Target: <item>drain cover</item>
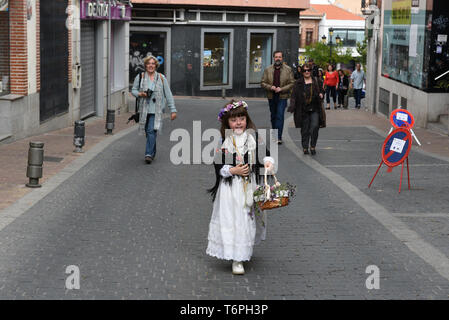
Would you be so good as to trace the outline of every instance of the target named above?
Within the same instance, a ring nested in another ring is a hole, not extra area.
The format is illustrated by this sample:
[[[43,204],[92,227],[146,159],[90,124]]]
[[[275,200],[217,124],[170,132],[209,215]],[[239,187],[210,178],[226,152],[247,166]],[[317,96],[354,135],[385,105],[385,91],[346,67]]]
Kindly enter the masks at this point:
[[[44,159],[42,160],[49,162],[60,162],[64,159],[63,158],[50,156],[44,156]]]

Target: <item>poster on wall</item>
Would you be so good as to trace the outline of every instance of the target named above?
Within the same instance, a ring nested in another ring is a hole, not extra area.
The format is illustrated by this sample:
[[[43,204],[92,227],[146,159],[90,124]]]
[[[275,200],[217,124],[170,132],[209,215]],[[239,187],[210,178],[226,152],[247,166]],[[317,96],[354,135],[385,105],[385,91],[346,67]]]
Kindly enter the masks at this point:
[[[8,0],[0,0],[0,11],[8,11]]]
[[[413,24],[410,28],[409,41],[409,56],[411,57],[415,57],[417,56],[417,52],[418,34],[418,26],[417,24]]]
[[[412,4],[411,11],[412,14],[418,14],[419,12],[419,0],[412,0]]]
[[[392,24],[397,25],[410,25],[411,23],[411,16],[412,0],[393,0],[392,5]]]
[[[254,72],[261,72],[262,70],[262,57],[257,57],[255,58],[254,67]]]

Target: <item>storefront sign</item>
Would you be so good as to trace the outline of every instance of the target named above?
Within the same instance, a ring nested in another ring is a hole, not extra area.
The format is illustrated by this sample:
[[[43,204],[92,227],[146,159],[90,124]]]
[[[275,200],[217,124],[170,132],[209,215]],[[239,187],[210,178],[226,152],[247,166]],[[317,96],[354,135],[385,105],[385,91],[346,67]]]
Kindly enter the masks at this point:
[[[392,24],[397,25],[407,25],[411,24],[411,14],[412,0],[393,0],[392,5]]]
[[[0,0],[0,11],[7,11],[8,9],[8,0]]]
[[[438,34],[437,39],[438,42],[441,42],[446,43],[447,41],[447,35],[445,34]]]
[[[418,14],[419,12],[419,0],[412,0],[412,4],[411,11],[412,14]]]
[[[81,0],[80,17],[82,19],[102,19],[123,20],[131,20],[131,8],[129,5],[121,3],[118,1],[107,1]],[[109,18],[109,12],[112,15]]]

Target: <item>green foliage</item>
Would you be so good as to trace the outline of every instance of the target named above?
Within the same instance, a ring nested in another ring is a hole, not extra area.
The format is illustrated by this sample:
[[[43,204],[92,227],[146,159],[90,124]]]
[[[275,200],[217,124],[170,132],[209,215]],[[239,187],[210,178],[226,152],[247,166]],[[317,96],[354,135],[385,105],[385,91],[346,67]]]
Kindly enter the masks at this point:
[[[359,62],[362,64],[363,70],[366,70],[367,54],[367,38],[365,38],[364,41],[360,42],[357,42],[357,51],[360,56],[355,59],[357,61],[355,62]]]
[[[449,90],[449,80],[439,80],[435,86],[434,86],[435,88],[444,89],[447,93]]]
[[[344,50],[342,44],[332,44],[332,56],[330,56],[330,46],[321,42],[317,42],[311,45],[306,46],[306,50],[305,55],[310,59],[311,57],[314,61],[314,63],[325,70],[329,62],[334,64],[341,63],[347,64],[353,59],[352,52],[350,48]]]

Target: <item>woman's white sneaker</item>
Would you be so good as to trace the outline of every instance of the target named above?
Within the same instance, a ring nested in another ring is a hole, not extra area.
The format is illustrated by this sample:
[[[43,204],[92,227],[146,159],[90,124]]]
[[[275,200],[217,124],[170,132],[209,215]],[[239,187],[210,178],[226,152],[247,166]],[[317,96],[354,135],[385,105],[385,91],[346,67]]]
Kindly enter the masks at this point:
[[[243,263],[239,261],[233,261],[232,266],[232,273],[236,275],[243,275],[245,273],[243,265]]]

